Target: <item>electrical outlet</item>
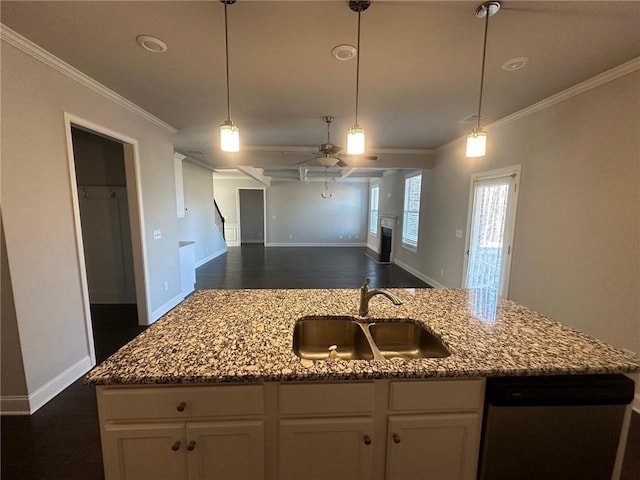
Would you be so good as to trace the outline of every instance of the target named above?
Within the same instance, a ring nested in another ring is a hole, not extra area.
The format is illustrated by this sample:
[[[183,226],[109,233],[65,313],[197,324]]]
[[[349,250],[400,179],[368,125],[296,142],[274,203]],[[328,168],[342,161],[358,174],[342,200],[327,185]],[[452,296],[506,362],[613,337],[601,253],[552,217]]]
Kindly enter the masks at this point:
[[[158,230],[153,230],[153,239],[155,240],[159,240],[163,237],[162,236],[161,230],[157,229]]]
[[[442,267],[440,270],[440,276],[443,277],[444,277],[444,270]]]
[[[462,229],[456,229],[456,237],[458,238],[462,238],[463,233]]]
[[[163,287],[164,287],[164,291],[167,292],[169,288],[169,283],[166,281],[165,280]]]
[[[289,236],[289,239],[293,239],[293,235],[291,233]]]

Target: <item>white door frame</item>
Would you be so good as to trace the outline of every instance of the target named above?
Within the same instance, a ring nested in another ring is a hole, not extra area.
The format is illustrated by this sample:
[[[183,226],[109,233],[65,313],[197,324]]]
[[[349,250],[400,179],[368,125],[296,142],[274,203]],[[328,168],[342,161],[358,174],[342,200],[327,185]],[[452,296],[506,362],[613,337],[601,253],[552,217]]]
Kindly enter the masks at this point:
[[[513,244],[519,187],[521,176],[521,164],[511,166],[472,174],[470,182],[468,210],[467,221],[463,268],[462,283],[461,287],[465,288],[467,279],[469,255],[468,254],[470,241],[474,199],[474,185],[476,181],[492,179],[511,176],[514,177],[514,190],[509,192],[507,212],[506,212],[504,237],[506,245],[502,246],[505,251],[503,268],[501,274],[501,297],[508,298],[509,283],[511,262],[513,250]]]
[[[237,237],[237,243],[239,247],[242,243],[241,229],[241,225],[240,196],[240,190],[262,190],[263,194],[263,230],[264,234],[263,243],[267,247],[267,232],[266,228],[267,224],[266,217],[266,187],[237,186],[236,189],[236,203]]]
[[[71,195],[72,202],[76,247],[76,253],[78,264],[78,274],[80,279],[85,325],[85,333],[92,366],[96,363],[90,307],[90,303],[81,223],[72,135],[71,130],[72,125],[81,128],[95,134],[107,137],[123,144],[127,194],[130,222],[138,321],[140,325],[150,325],[149,311],[151,311],[149,303],[150,296],[147,283],[148,274],[147,270],[146,251],[144,240],[144,220],[142,202],[138,142],[130,137],[64,111],[64,120]]]

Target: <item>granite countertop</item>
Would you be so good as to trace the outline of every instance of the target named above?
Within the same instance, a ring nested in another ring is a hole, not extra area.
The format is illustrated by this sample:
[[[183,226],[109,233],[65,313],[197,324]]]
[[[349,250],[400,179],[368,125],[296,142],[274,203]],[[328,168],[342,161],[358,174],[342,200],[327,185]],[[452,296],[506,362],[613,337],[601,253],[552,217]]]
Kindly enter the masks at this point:
[[[359,290],[293,290],[205,290],[196,292],[88,374],[85,380],[93,384],[172,384],[401,378],[462,377],[640,372],[640,360],[595,338],[567,327],[512,301],[500,299],[496,302],[478,292],[456,289],[389,289],[403,298],[403,305],[396,306],[379,294],[370,301],[369,316],[360,320],[403,318],[416,320],[441,339],[452,354],[446,358],[338,361],[330,360],[319,361],[301,360],[292,351],[293,326],[298,318],[309,315],[345,315],[358,317]]]

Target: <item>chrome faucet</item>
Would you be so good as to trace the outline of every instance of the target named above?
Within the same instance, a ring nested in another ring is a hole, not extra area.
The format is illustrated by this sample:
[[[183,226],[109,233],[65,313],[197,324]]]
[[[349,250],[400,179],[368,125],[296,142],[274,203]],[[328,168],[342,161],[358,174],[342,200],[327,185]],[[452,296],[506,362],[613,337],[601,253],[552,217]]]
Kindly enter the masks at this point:
[[[396,305],[400,305],[404,302],[396,295],[386,290],[380,289],[374,289],[370,290],[369,287],[370,280],[371,279],[367,278],[362,286],[360,290],[360,299],[359,316],[365,316],[368,314],[369,304],[369,300],[376,295],[383,295],[391,301]]]

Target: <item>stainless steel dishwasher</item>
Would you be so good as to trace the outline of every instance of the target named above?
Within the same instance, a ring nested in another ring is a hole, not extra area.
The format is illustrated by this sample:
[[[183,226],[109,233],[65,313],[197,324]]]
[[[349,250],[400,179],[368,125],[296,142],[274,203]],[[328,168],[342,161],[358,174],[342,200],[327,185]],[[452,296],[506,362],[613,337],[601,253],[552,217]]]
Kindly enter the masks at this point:
[[[486,480],[611,480],[626,409],[634,394],[634,381],[623,375],[582,375],[578,376],[557,376],[488,378],[487,383],[478,479]]]

